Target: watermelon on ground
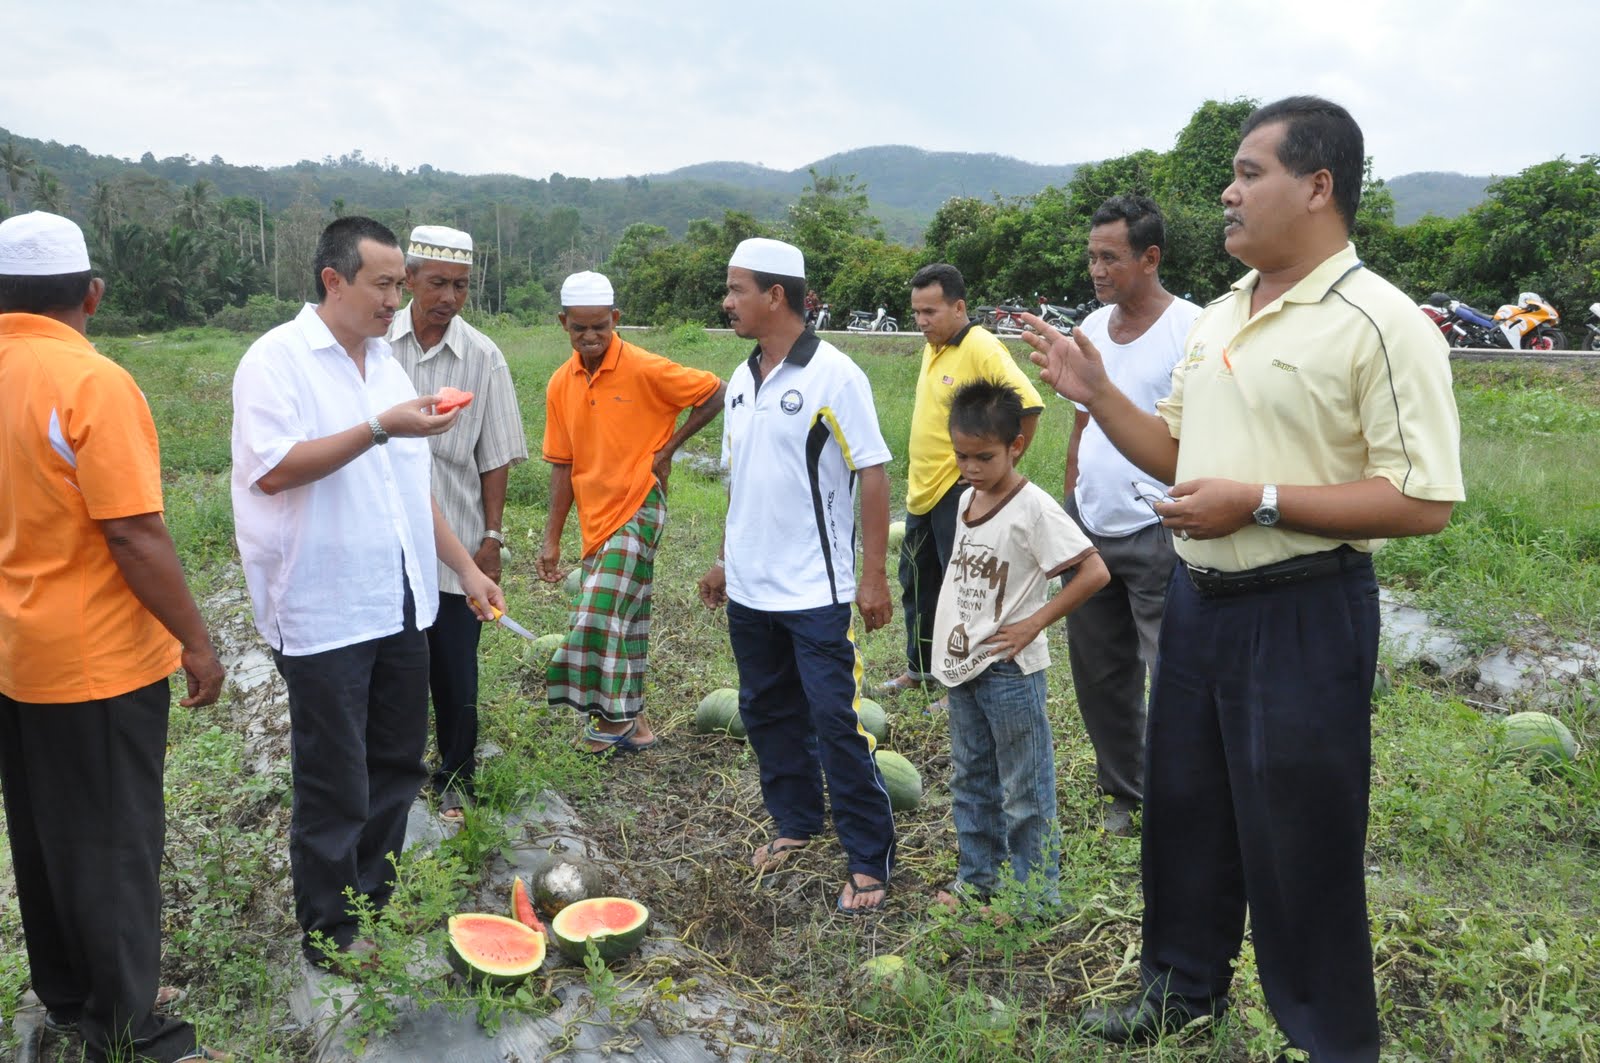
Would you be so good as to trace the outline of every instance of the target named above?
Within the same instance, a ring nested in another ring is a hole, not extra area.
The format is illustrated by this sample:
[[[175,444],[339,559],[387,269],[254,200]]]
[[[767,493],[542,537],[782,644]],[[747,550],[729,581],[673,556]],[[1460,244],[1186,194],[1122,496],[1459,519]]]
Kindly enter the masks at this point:
[[[449,956],[453,967],[472,983],[508,987],[522,982],[542,965],[546,952],[545,935],[512,919],[488,913],[462,913],[448,919]]]
[[[882,776],[890,798],[892,809],[897,812],[914,810],[920,802],[923,788],[920,773],[904,756],[887,749],[879,749],[874,754],[879,771]]]
[[[582,587],[583,575],[581,568],[571,570],[566,578],[563,587],[563,591],[569,599],[577,596]]]
[[[1514,756],[1552,765],[1573,761],[1577,753],[1576,741],[1570,731],[1560,720],[1543,712],[1527,711],[1508,715],[1503,722],[1501,757]]]
[[[603,894],[605,890],[604,877],[599,869],[592,863],[580,857],[551,853],[535,862],[531,870],[528,885],[535,907],[547,916],[553,916],[572,903]]]
[[[539,637],[529,644],[525,654],[525,660],[528,665],[543,670],[549,663],[558,649],[568,637],[562,633],[547,633]]]
[[[546,929],[535,910],[523,879],[519,876],[514,878],[511,903],[511,917],[534,930],[544,933]]]
[[[886,712],[879,703],[869,698],[863,697],[858,701],[857,712],[861,726],[874,737],[877,744],[882,744],[888,740],[888,718]]]
[[[891,521],[888,532],[888,550],[891,557],[896,556],[903,543],[906,530],[906,522],[902,520]]]
[[[701,734],[725,733],[741,739],[746,736],[744,725],[738,710],[740,692],[733,688],[717,688],[702,698],[696,709],[695,730]]]
[[[588,941],[593,941],[600,958],[609,961],[629,955],[641,944],[650,921],[650,913],[647,907],[631,899],[612,897],[598,897],[575,902],[562,909],[552,920],[550,929],[558,950],[568,958],[580,962],[585,958]]]

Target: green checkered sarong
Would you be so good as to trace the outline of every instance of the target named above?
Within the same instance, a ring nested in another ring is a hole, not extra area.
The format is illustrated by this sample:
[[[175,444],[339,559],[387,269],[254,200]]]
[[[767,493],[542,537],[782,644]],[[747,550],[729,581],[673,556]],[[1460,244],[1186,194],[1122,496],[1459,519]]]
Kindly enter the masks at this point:
[[[573,605],[569,634],[547,667],[547,692],[550,705],[567,705],[579,712],[617,723],[637,717],[643,710],[642,699],[650,622],[654,559],[665,524],[666,510],[659,487],[653,488],[632,518],[582,563],[583,585]]]

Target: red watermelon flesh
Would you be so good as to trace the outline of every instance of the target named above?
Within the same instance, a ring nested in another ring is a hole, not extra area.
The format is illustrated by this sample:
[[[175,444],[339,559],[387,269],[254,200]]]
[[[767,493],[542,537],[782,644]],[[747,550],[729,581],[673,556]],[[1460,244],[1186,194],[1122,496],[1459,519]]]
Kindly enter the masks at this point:
[[[525,885],[521,877],[515,877],[512,891],[512,914],[517,921],[541,933],[546,933],[546,928],[538,916],[532,904]]]
[[[472,392],[466,391],[448,385],[442,387],[437,390],[438,401],[435,406],[435,413],[444,414],[456,409],[470,404],[474,396]]]
[[[458,970],[474,981],[485,981],[495,985],[510,985],[522,980],[538,968],[545,957],[545,935],[514,920],[487,913],[466,913],[449,917],[448,928],[451,960]]]
[[[594,903],[584,905],[570,917],[563,921],[563,929],[575,937],[603,936],[620,929],[628,929],[638,921],[639,910],[637,905],[621,900],[602,899]]]

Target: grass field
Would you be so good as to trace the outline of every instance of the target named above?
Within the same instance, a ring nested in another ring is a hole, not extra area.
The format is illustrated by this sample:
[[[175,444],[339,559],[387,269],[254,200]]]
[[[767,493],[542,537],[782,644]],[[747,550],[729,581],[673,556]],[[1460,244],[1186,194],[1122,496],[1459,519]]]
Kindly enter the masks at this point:
[[[482,812],[440,854],[408,865],[400,906],[415,932],[437,933],[438,914],[462,907],[505,838],[491,815],[551,786],[577,806],[643,901],[680,932],[694,959],[670,970],[617,971],[614,978],[661,986],[707,976],[728,982],[768,1033],[775,1058],[802,1060],[1271,1060],[1282,1044],[1262,1001],[1248,945],[1238,964],[1233,1011],[1218,1024],[1140,1051],[1112,1051],[1073,1032],[1069,1019],[1087,1001],[1122,996],[1135,985],[1139,912],[1138,843],[1098,833],[1092,752],[1073,703],[1059,630],[1049,679],[1065,844],[1062,889],[1075,908],[1048,927],[957,920],[928,910],[933,891],[954,876],[946,725],[910,697],[891,705],[891,745],[922,769],[929,799],[899,820],[901,861],[887,917],[854,922],[831,914],[844,863],[835,845],[813,845],[774,889],[758,889],[745,869],[748,851],[767,834],[751,757],[742,743],[692,734],[693,706],[712,687],[737,685],[723,618],[696,601],[692,589],[718,548],[725,491],[705,462],[683,461],[672,476],[670,521],[659,560],[647,706],[665,742],[652,755],[600,767],[572,753],[573,720],[546,711],[539,678],[504,632],[484,634],[482,737],[504,751],[481,769]],[[1563,714],[1587,752],[1570,771],[1536,774],[1493,757],[1494,723],[1427,675],[1404,673],[1374,708],[1375,764],[1369,854],[1370,908],[1388,1060],[1600,1060],[1600,770],[1591,749],[1600,732],[1600,690],[1589,676],[1570,689]],[[1595,639],[1600,582],[1600,383],[1569,370],[1482,365],[1457,368],[1469,497],[1443,535],[1392,544],[1379,555],[1381,577],[1483,648],[1541,637]],[[287,765],[253,760],[237,693],[205,711],[174,710],[168,774],[167,979],[185,983],[201,1034],[260,1061],[309,1059],[320,1031],[287,1030],[286,973],[296,934],[287,902]],[[246,341],[224,332],[186,332],[100,344],[133,372],[150,401],[162,435],[169,521],[196,591],[217,623],[238,624],[242,611],[227,489],[230,375]],[[534,630],[558,630],[566,619],[561,593],[533,575],[547,496],[547,468],[537,459],[513,470],[505,529],[514,554],[504,582],[512,614]],[[867,337],[844,344],[871,376],[884,433],[897,455],[889,472],[901,507],[917,340]],[[513,367],[532,453],[538,454],[545,379],[568,352],[561,332],[551,329],[492,329]],[[689,328],[628,338],[726,377],[749,350],[744,342]],[[929,976],[916,994],[865,1000],[856,969],[869,955],[905,954]],[[1052,399],[1022,471],[1058,493],[1069,422],[1066,404]],[[8,1018],[28,978],[14,898],[0,910],[0,1006]],[[364,988],[362,1022],[382,1028],[386,993],[448,999],[449,986],[409,983],[403,962],[385,966],[394,981]],[[899,670],[899,622],[861,639],[870,680]],[[685,448],[708,459],[717,453],[719,421]],[[576,519],[565,542],[576,560]],[[530,997],[506,1007],[546,1007]]]

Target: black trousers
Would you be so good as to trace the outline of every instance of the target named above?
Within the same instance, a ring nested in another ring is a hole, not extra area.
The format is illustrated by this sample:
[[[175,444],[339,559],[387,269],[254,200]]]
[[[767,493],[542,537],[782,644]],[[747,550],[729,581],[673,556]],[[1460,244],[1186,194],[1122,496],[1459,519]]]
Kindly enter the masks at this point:
[[[190,1024],[151,1012],[159,982],[161,889],[158,878],[164,843],[163,776],[170,696],[167,678],[104,701],[66,704],[21,704],[0,694],[0,780],[33,988],[47,1009],[59,1018],[78,1021],[89,1059],[145,1059],[168,1063],[195,1051],[195,1034]]]
[[[1149,715],[1143,845],[1143,978],[1148,989],[1214,1005],[1225,1000],[1248,909],[1259,973],[1267,1004],[1288,1039],[1315,1063],[1374,1063],[1379,1057],[1379,1034],[1364,876],[1370,769],[1370,700],[1379,636],[1377,585],[1369,559],[1354,554],[1346,570],[1280,588],[1227,598],[1203,599],[1179,564],[1170,583]]]
[[[959,500],[966,487],[958,483],[950,488],[926,514],[907,515],[905,534],[901,547],[898,572],[901,587],[908,669],[914,676],[929,677],[932,672],[932,642],[939,593],[952,555]]]
[[[408,812],[428,775],[423,762],[427,727],[428,646],[425,635],[416,629],[411,597],[407,593],[404,630],[392,635],[312,655],[290,656],[274,651],[274,660],[287,685],[291,720],[293,803],[289,846],[296,918],[303,931],[302,950],[314,961],[324,957],[311,943],[312,933],[324,933],[342,948],[356,939],[357,923],[348,912],[347,888],[370,899],[377,908],[386,903],[394,885],[388,857],[403,850]]]
[[[448,787],[470,797],[475,773],[475,753],[478,737],[478,650],[483,624],[472,611],[464,595],[440,593],[437,620],[426,632],[429,654],[429,687],[432,697],[436,738],[441,763],[431,778],[434,791],[441,792]]]

